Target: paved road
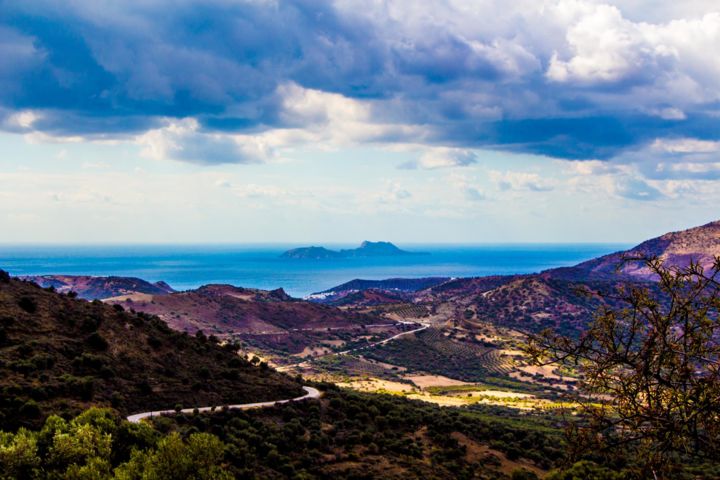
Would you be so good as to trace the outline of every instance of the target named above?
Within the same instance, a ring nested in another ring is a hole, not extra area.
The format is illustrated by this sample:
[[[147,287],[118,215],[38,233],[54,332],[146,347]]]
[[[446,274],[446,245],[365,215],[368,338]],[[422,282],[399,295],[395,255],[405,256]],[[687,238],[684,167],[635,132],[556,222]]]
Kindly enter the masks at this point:
[[[243,404],[229,405],[229,409],[237,409],[244,410],[271,407],[277,404],[282,404],[299,401],[307,399],[317,399],[321,397],[321,392],[315,388],[307,386],[302,387],[306,394],[297,398],[265,402]],[[177,414],[173,408],[172,410],[163,410],[138,413],[127,417],[127,420],[132,423],[137,423],[143,419],[166,414]],[[212,411],[212,407],[198,407],[194,408],[187,408],[180,411],[182,413],[193,413],[196,409],[200,412],[207,412]],[[216,410],[223,409],[219,405]]]
[[[385,344],[402,336],[411,334],[419,332],[429,328],[430,324],[425,324],[421,327],[413,330],[402,332],[390,337],[383,340],[366,345],[358,347],[336,353],[339,355],[344,355],[350,353],[354,351],[362,350],[371,348],[376,346]]]

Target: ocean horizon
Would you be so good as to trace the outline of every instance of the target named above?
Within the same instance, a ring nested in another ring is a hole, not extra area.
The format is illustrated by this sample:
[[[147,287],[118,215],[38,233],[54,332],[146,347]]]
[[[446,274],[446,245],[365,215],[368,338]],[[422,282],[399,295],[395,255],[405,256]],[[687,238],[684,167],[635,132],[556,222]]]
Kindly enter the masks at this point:
[[[609,243],[529,244],[417,244],[405,243],[398,245],[407,251],[426,252],[430,255],[369,258],[349,258],[325,260],[289,259],[279,257],[284,251],[309,244],[271,243],[235,245],[28,245],[0,245],[0,268],[15,276],[53,274],[138,277],[148,281],[165,281],[177,290],[186,290],[213,283],[229,284],[250,288],[270,289],[281,288],[294,297],[301,297],[330,288],[357,278],[376,280],[397,277],[413,278],[428,277],[467,277],[535,273],[551,268],[573,265],[589,259],[628,248],[628,244]],[[358,244],[328,244],[323,245],[332,249],[353,248]]]

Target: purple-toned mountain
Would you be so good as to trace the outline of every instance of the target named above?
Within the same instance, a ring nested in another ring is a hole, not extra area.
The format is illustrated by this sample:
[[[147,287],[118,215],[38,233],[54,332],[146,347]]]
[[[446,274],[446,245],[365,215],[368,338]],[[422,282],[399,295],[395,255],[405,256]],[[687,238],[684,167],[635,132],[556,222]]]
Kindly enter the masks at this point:
[[[52,287],[59,293],[75,292],[81,298],[90,300],[107,298],[138,293],[156,295],[162,295],[176,292],[173,288],[164,282],[151,283],[140,278],[111,276],[104,277],[98,276],[74,275],[41,275],[39,276],[21,276],[20,279],[31,281],[44,288]]]
[[[659,237],[648,240],[625,252],[618,252],[584,262],[573,267],[559,268],[543,272],[543,275],[557,279],[576,280],[619,280],[654,280],[653,274],[640,262],[624,260],[635,258],[658,257],[669,267],[686,267],[691,261],[698,262],[705,268],[711,267],[716,257],[720,256],[720,221],[715,221],[704,225],[681,231],[667,233]]]

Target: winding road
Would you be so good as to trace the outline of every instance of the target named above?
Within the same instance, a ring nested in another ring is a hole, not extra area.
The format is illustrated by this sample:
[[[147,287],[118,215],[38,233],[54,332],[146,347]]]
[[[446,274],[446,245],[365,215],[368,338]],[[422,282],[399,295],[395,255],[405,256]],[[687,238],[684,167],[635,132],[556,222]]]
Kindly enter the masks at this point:
[[[317,399],[321,397],[321,392],[315,388],[307,386],[302,387],[306,394],[297,398],[264,402],[232,405],[228,405],[228,409],[236,409],[245,410],[270,407],[278,404],[282,404],[299,401],[307,399]],[[156,416],[176,414],[176,413],[192,413],[196,410],[199,412],[207,412],[214,411],[223,407],[194,407],[180,410],[179,412],[173,409],[144,412],[134,414],[127,417],[127,420],[132,423],[137,423],[146,418],[151,418]],[[384,344],[403,336],[419,332],[428,328],[430,324],[421,324],[423,325],[419,328],[403,332],[377,342],[343,351],[330,354],[331,355],[345,355],[355,351],[371,348],[375,346]],[[276,370],[283,371],[309,363],[306,361],[298,364],[281,367]]]
[[[385,344],[400,337],[411,334],[419,332],[429,328],[430,324],[422,324],[422,327],[413,330],[402,332],[390,337],[380,341],[339,352],[335,353],[338,355],[344,355],[355,351],[367,349],[372,348],[376,346]]]
[[[320,391],[315,388],[307,386],[302,387],[306,394],[297,398],[272,401],[255,403],[228,405],[228,409],[236,409],[245,410],[271,407],[278,404],[282,404],[300,401],[307,399],[319,399],[322,395]],[[175,409],[144,412],[131,415],[126,418],[130,423],[137,423],[146,418],[151,418],[157,416],[180,413],[192,413],[196,410],[200,412],[208,412],[223,409],[219,406],[217,407],[199,407],[182,409],[179,413]]]

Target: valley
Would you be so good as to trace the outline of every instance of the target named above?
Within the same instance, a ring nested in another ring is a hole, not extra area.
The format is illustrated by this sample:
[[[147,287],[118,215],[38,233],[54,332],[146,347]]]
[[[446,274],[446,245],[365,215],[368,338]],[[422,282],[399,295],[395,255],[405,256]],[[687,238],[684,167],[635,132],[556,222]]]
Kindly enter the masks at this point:
[[[527,353],[527,336],[548,329],[577,339],[600,312],[624,307],[619,292],[640,288],[654,293],[657,281],[640,269],[626,270],[615,278],[605,274],[611,259],[634,258],[639,253],[665,258],[670,268],[683,268],[688,257],[667,255],[679,241],[686,252],[697,229],[661,237],[670,240],[646,242],[631,251],[571,267],[531,274],[469,278],[390,279],[382,281],[355,280],[304,299],[292,298],[281,289],[265,290],[217,284],[184,291],[134,278],[49,275],[16,279],[0,271],[0,368],[3,374],[0,414],[4,429],[37,428],[59,415],[67,420],[93,406],[113,409],[96,415],[120,415],[166,435],[212,432],[227,448],[245,452],[239,457],[224,457],[225,466],[241,477],[262,472],[270,478],[285,478],[298,471],[321,477],[329,475],[356,476],[368,471],[386,478],[422,477],[427,478],[539,478],[560,465],[563,418],[583,412],[577,393],[585,380],[578,370],[566,365],[537,365]],[[700,228],[703,239],[720,237],[719,222]],[[135,459],[127,455],[111,464],[122,471]],[[251,435],[267,436],[274,444],[268,448]],[[135,448],[161,449],[161,444],[149,442]],[[112,416],[115,428],[124,428],[122,421]],[[712,464],[697,464],[705,471],[712,471]],[[287,444],[284,436],[300,443]]]

